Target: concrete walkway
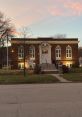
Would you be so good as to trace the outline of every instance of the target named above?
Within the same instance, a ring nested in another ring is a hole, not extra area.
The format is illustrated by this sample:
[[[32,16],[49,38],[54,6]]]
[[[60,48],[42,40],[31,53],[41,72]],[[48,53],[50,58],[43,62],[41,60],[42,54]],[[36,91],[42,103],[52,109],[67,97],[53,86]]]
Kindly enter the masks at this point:
[[[61,82],[72,82],[70,81],[69,81],[60,76],[60,74],[50,74],[55,77]]]

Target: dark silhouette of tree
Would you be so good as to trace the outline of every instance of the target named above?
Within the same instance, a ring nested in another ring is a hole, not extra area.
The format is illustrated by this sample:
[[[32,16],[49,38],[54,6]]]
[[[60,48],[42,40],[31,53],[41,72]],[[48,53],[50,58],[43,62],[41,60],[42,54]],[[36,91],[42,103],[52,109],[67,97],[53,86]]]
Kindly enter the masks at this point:
[[[11,21],[8,17],[7,19],[1,11],[0,13],[0,45],[1,49],[0,50],[1,50],[0,54],[1,58],[1,62],[2,66],[4,62],[3,59],[5,58],[7,62],[7,68],[8,66],[9,59],[8,56],[9,56],[8,53],[8,49],[11,38],[15,35],[15,28],[11,22]],[[3,46],[4,48],[6,46],[7,53],[4,54],[3,50],[4,50]]]
[[[31,29],[29,27],[23,26],[22,28],[21,26],[19,33],[20,31],[20,37],[23,38],[28,38],[32,36],[33,35]]]
[[[0,45],[3,46],[4,46],[5,42],[4,44],[5,40],[7,43],[10,39],[11,38],[13,37],[15,33],[15,29],[13,25],[11,24],[11,20],[7,18],[6,19],[4,15],[1,11],[0,13]]]
[[[54,37],[59,39],[66,38],[66,34],[58,34],[54,35]]]

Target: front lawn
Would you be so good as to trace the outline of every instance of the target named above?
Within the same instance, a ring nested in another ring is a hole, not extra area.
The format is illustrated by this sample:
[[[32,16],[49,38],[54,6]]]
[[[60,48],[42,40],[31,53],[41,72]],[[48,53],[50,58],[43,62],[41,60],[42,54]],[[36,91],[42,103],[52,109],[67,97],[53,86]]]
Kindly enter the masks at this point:
[[[25,77],[22,75],[0,75],[0,84],[23,84],[26,83],[24,84],[35,83],[55,83],[60,81],[56,78],[52,76],[44,74],[41,74],[37,75],[33,74],[31,75],[26,75]]]
[[[82,82],[82,73],[65,73],[64,75],[63,73],[63,78],[64,78],[70,81],[81,82]]]

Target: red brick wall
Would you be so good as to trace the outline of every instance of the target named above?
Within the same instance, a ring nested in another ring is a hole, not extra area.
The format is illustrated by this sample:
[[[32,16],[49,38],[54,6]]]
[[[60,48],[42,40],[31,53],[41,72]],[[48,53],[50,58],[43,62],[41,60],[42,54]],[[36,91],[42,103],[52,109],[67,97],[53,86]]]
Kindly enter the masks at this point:
[[[24,62],[23,58],[22,60],[18,60],[18,47],[19,47],[23,44],[14,44],[13,43],[12,48],[14,52],[13,52],[11,57],[12,59],[12,68],[14,69],[18,69],[18,62]],[[35,63],[39,64],[39,45],[35,44],[34,45],[32,44],[35,48]],[[25,44],[25,58],[26,62],[28,58],[29,60],[29,46],[30,48],[31,44]]]
[[[13,69],[17,69],[18,67],[18,62],[20,62],[18,59],[18,47],[22,44],[13,44],[12,47],[12,49],[15,51],[13,52],[11,58],[12,56],[12,61]],[[73,63],[78,63],[78,44],[70,44],[70,45],[72,48],[72,55],[73,61],[72,59]],[[67,48],[68,44],[60,44],[61,50],[61,60],[62,62],[66,61],[66,46]],[[32,44],[35,48],[35,63],[39,64],[40,63],[39,59],[40,60],[39,56],[40,57],[39,53],[40,55],[39,50],[39,44],[33,44],[35,45]],[[58,44],[52,44],[51,47],[51,59],[52,61],[55,60],[55,49],[57,45],[60,45]],[[29,49],[27,48],[29,48],[31,44],[26,44],[25,45],[25,58],[27,59],[29,56]]]
[[[64,61],[66,61],[66,46],[67,48],[68,44],[60,44],[61,45],[57,44],[55,44],[53,45],[52,43],[51,48],[51,57],[52,61],[55,60],[55,50],[57,45],[59,45],[61,48],[61,60],[64,64]],[[72,59],[71,62],[72,60],[74,64],[77,63],[78,63],[78,44],[69,44],[71,46],[72,50]],[[69,61],[70,61],[70,60],[69,59]]]

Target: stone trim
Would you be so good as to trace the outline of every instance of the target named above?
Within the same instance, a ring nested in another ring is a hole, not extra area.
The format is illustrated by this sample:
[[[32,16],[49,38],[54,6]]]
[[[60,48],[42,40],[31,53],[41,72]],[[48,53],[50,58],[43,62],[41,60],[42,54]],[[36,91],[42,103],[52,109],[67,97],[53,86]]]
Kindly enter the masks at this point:
[[[60,41],[46,41],[47,43],[52,44],[78,44],[80,42],[78,41],[69,41],[71,40],[67,41],[62,41],[64,40]],[[25,40],[25,44],[40,44],[45,41],[26,41]],[[12,40],[11,43],[14,44],[23,44],[24,42],[24,41],[19,40],[15,41],[17,40]]]

